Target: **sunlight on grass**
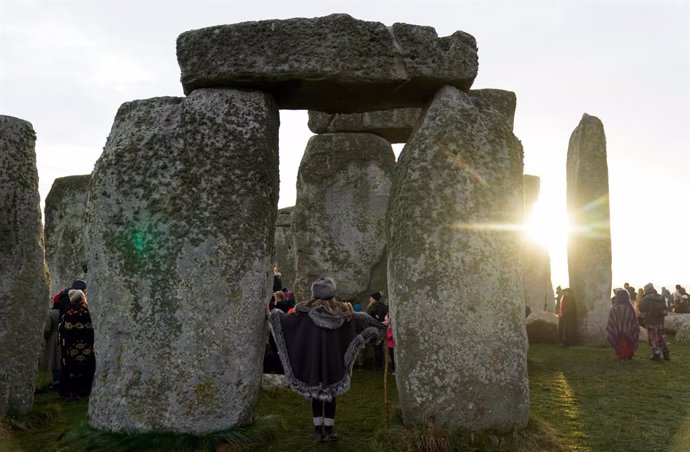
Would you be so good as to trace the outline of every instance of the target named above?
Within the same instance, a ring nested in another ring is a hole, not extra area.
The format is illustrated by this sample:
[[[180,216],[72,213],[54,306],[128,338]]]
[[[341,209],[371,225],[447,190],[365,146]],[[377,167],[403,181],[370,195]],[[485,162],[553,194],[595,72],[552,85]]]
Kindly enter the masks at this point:
[[[685,421],[673,438],[673,439],[669,448],[669,452],[683,452],[687,451],[690,447],[690,412],[685,417]]]
[[[555,376],[553,384],[557,394],[557,399],[563,414],[570,428],[571,436],[580,439],[578,440],[586,439],[587,435],[584,433],[585,427],[580,418],[580,411],[578,407],[578,403],[574,392],[563,373],[559,372]]]
[[[262,390],[257,409],[257,428],[262,423],[277,433],[263,441],[251,441],[240,446],[231,437],[196,438],[190,450],[208,450],[246,452],[261,450],[284,452],[315,450],[335,450],[365,452],[391,451],[410,452],[422,449],[507,452],[565,451],[614,452],[686,452],[690,441],[690,393],[687,389],[687,378],[690,373],[690,345],[671,343],[672,361],[654,362],[649,360],[649,345],[642,344],[634,359],[624,362],[616,361],[611,349],[582,347],[563,348],[546,344],[531,344],[528,356],[530,395],[530,421],[526,429],[507,433],[485,432],[467,432],[403,425],[394,378],[389,380],[389,395],[391,403],[390,427],[386,428],[383,416],[383,374],[359,369],[354,372],[351,390],[338,399],[337,430],[341,437],[337,444],[327,445],[314,443],[310,401],[288,389]],[[93,432],[80,438],[90,443],[67,442],[68,436],[76,440],[86,420],[87,400],[63,402],[55,392],[47,389],[51,377],[46,372],[38,386],[34,409],[27,415],[0,420],[0,451],[83,452],[90,450],[114,451],[112,441],[105,447],[94,447],[96,439],[100,443],[102,436]],[[191,444],[184,436],[162,434],[125,438],[128,442],[123,450],[170,450],[146,445],[145,441],[164,440],[169,445],[185,446]]]

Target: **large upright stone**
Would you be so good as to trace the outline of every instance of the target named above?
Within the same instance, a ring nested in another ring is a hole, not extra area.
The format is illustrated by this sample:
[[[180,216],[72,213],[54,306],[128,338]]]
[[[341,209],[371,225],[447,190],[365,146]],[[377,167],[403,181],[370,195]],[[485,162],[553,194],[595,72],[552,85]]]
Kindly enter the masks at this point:
[[[104,150],[94,169],[86,227],[89,264],[89,292],[96,335],[97,367],[89,408],[89,422],[96,428],[113,431],[166,431],[202,434],[252,421],[260,387],[265,339],[264,306],[270,295],[271,264],[278,189],[278,110],[270,96],[260,93],[218,89],[198,90],[186,98],[157,98],[126,103],[120,107]]]
[[[452,87],[444,87],[435,96],[419,126],[402,151],[395,171],[387,222],[389,255],[388,262],[388,283],[395,341],[396,377],[404,423],[423,424],[430,421],[445,427],[457,427],[474,431],[488,429],[507,430],[524,427],[528,421],[529,395],[527,372],[527,347],[521,277],[521,233],[513,226],[523,222],[523,151],[504,115]]]
[[[385,267],[385,218],[395,158],[391,145],[385,140],[373,134],[325,134],[311,137],[298,170],[297,196],[292,219],[296,258],[295,290],[298,301],[309,297],[310,283],[322,275],[335,278],[339,297],[348,301],[364,303],[372,289],[380,290],[385,282],[378,281],[375,288],[370,285],[378,267]]]
[[[525,236],[522,259],[523,269],[523,287],[526,306],[530,308],[530,312],[544,311],[555,312],[554,295],[551,280],[550,257],[546,247]],[[530,216],[534,205],[539,200],[540,184],[540,177],[524,174],[525,190],[525,213]]]
[[[606,140],[602,123],[598,118],[585,114],[570,138],[567,157],[567,205],[572,229],[568,243],[568,265],[570,286],[577,304],[577,321],[579,340],[586,345],[606,345],[606,330],[612,286],[610,219]]]
[[[294,286],[295,276],[295,258],[294,243],[292,231],[292,213],[295,207],[289,207],[278,210],[275,229],[275,253],[274,264],[279,268],[283,285],[292,290]]]
[[[177,39],[177,54],[184,92],[189,93],[198,88],[223,86],[264,90],[273,94],[282,109],[308,109],[331,112],[371,111],[402,107],[423,106],[442,85],[451,85],[467,91],[476,77],[478,65],[476,41],[470,34],[458,31],[448,37],[439,38],[434,28],[400,23],[387,27],[381,23],[361,21],[344,14],[335,14],[323,17],[257,21],[210,27],[183,33]]]
[[[36,135],[30,122],[0,114],[0,213],[0,295],[0,416],[22,414],[31,410],[45,318],[49,299],[48,287],[49,281],[45,258],[35,147]]]
[[[91,179],[90,175],[69,176],[55,179],[50,191],[45,200],[45,223],[46,259],[50,272],[51,280],[50,293],[54,294],[65,288],[70,286],[74,279],[85,279],[88,268],[83,238],[83,229],[89,186]]]

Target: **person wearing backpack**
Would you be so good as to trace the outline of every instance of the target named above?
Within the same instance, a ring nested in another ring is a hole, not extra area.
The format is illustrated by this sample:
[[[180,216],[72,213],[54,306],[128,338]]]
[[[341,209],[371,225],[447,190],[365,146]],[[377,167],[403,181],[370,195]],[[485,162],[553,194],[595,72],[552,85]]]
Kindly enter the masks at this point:
[[[648,335],[648,341],[652,351],[652,360],[659,361],[662,353],[665,360],[670,360],[670,352],[667,339],[664,330],[664,321],[667,314],[667,308],[664,300],[662,296],[658,294],[652,283],[649,283],[644,286],[644,296],[639,304],[639,310],[644,314]]]

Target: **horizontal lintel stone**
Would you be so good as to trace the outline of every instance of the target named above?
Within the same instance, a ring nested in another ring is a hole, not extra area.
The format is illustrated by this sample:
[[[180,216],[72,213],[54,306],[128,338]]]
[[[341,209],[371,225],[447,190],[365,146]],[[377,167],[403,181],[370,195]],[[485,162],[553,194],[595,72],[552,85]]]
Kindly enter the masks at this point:
[[[312,132],[317,134],[330,133],[372,133],[378,135],[392,143],[406,143],[409,137],[423,113],[424,108],[397,108],[393,109],[355,113],[328,113],[310,110],[308,126]],[[516,97],[513,92],[496,89],[469,90],[470,98],[476,103],[484,108],[492,108],[498,111],[505,119],[512,130],[516,105]]]
[[[327,112],[356,112],[408,107],[420,107],[426,104],[441,86],[450,85],[465,91],[469,90],[477,74],[478,64],[476,40],[470,35],[460,30],[447,37],[439,37],[433,27],[396,23],[389,27],[381,23],[358,20],[346,14],[335,14],[324,17],[258,21],[216,26],[184,32],[177,39],[177,56],[181,71],[181,81],[186,95],[198,88],[228,87],[267,91],[273,95],[281,109],[309,109]]]

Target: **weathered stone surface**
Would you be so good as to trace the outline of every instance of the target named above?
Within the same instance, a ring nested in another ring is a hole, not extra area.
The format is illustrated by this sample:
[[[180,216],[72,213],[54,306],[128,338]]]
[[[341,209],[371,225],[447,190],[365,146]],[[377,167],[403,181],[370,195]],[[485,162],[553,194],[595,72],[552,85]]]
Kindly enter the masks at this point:
[[[525,198],[524,202],[528,210],[539,200],[540,188],[540,178],[536,176],[526,174],[524,175],[525,193]]]
[[[567,156],[567,205],[572,229],[568,245],[568,265],[570,286],[578,306],[577,316],[579,339],[583,344],[595,346],[606,346],[606,329],[612,288],[610,218],[606,140],[603,125],[598,118],[585,114],[571,136]]]
[[[395,109],[358,113],[338,113],[332,114],[311,110],[309,112],[309,127],[311,131],[318,134],[325,133],[358,132],[374,133],[392,143],[402,143],[406,142],[423,110],[419,108],[399,108]]]
[[[89,288],[96,337],[97,369],[89,405],[89,421],[94,427],[112,431],[168,431],[201,434],[252,421],[260,387],[265,340],[264,305],[269,298],[278,187],[278,110],[270,96],[261,93],[219,89],[197,90],[186,98],[157,98],[126,103],[120,107],[104,150],[94,169],[86,222]]]
[[[0,219],[0,345],[0,416],[11,414],[23,414],[31,410],[43,332],[43,324],[49,299],[48,286],[49,280],[45,259],[35,148],[36,135],[30,122],[0,114]]]
[[[87,265],[83,236],[83,228],[86,205],[91,175],[80,175],[56,178],[45,201],[45,223],[46,257],[51,279],[50,293],[54,294],[65,288],[70,286],[74,279],[86,279]]]
[[[353,302],[366,302],[371,289],[372,272],[385,261],[385,218],[395,157],[390,144],[385,140],[373,134],[324,134],[312,137],[308,143],[298,172],[296,204],[293,211],[293,230],[296,258],[295,290],[298,301],[310,297],[310,283],[321,276],[330,276],[336,280],[338,297]]]
[[[407,141],[423,112],[423,108],[398,108],[394,109],[357,113],[328,113],[311,110],[309,112],[309,129],[316,134],[325,133],[360,132],[373,133],[382,137],[392,143],[403,143]],[[469,90],[469,95],[474,99],[475,103],[479,103],[485,108],[493,108],[503,115],[512,131],[516,104],[516,97],[514,93],[508,91],[493,89]]]
[[[495,89],[480,89],[470,91],[470,95],[473,99],[473,103],[480,108],[485,109],[491,108],[501,115],[512,132],[514,125],[514,118],[517,101],[515,93],[510,91]]]
[[[389,255],[388,262],[388,283],[395,341],[396,376],[404,423],[423,424],[432,419],[440,425],[477,431],[487,429],[510,430],[528,424],[529,392],[527,376],[527,336],[525,330],[521,275],[521,233],[514,228],[502,226],[520,224],[523,220],[523,156],[521,144],[513,134],[505,118],[493,108],[486,109],[468,95],[451,87],[444,87],[435,96],[419,126],[402,151],[395,171],[387,221]]]
[[[526,319],[526,327],[529,343],[558,343],[558,317],[556,314],[541,310],[537,311],[533,311]]]
[[[525,236],[522,259],[523,269],[523,285],[525,302],[532,312],[537,311],[555,312],[553,289],[551,279],[550,256],[547,248]],[[532,215],[533,204],[538,202],[540,182],[539,177],[524,174],[525,192],[525,211],[527,216]]]
[[[675,334],[675,342],[679,344],[690,344],[690,323],[684,323],[678,330]]]
[[[293,290],[295,278],[295,258],[294,245],[292,231],[292,214],[294,206],[277,210],[278,212],[275,229],[275,253],[274,264],[280,269],[283,285]]]
[[[554,298],[551,280],[550,257],[547,248],[529,239],[525,239],[523,243],[522,252],[522,278],[525,304],[529,307],[532,312],[539,311],[555,312],[555,307]]]
[[[231,87],[257,89],[272,93],[282,109],[310,109],[328,112],[372,111],[393,108],[423,106],[442,85],[451,85],[468,91],[476,76],[478,64],[476,42],[469,34],[459,31],[447,37],[438,38],[434,28],[400,23],[387,27],[380,23],[357,20],[345,14],[335,14],[324,17],[250,22],[204,28],[183,33],[177,39],[177,56],[181,71],[181,81],[186,94],[203,87]]]
[[[285,389],[289,388],[289,384],[286,379],[285,375],[271,374],[263,374],[261,382],[261,388],[265,390],[276,389]]]
[[[665,319],[664,326],[666,333],[671,334],[675,334],[686,324],[690,324],[690,313],[673,313],[669,312]]]

